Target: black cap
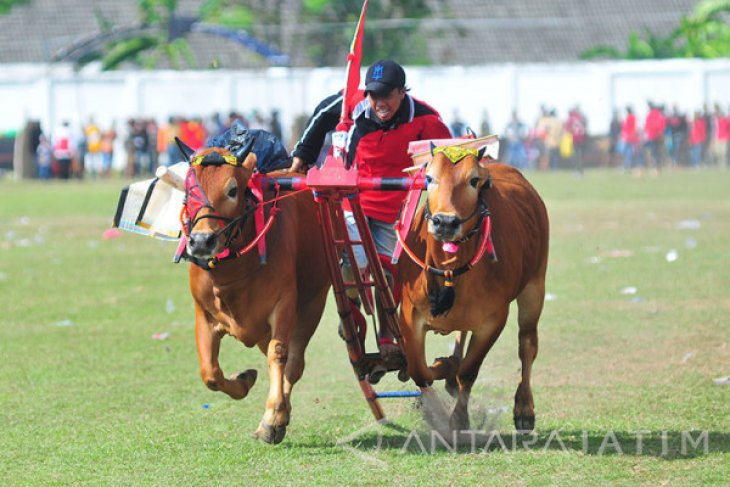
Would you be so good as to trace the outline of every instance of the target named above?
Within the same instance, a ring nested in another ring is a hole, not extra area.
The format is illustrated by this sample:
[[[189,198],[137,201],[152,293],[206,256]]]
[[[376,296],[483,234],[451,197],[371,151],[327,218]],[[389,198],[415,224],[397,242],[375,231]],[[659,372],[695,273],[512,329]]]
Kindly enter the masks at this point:
[[[372,64],[368,69],[366,73],[365,84],[365,91],[374,93],[377,95],[385,96],[391,93],[394,88],[401,88],[405,87],[406,76],[403,68],[397,62],[390,60],[379,60]]]

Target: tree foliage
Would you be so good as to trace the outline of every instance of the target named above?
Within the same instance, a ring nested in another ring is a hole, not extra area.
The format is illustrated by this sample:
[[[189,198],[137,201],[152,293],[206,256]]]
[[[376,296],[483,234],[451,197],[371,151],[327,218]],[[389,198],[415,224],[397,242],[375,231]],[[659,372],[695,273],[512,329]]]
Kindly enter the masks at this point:
[[[390,2],[380,1],[370,1],[363,39],[363,63],[366,64],[380,58],[393,58],[407,64],[427,64],[429,60],[426,48],[427,40],[420,28],[420,22],[432,14],[431,5],[434,3],[426,0],[395,0]],[[302,23],[313,27],[310,31],[300,33],[301,39],[297,44],[304,47],[306,56],[310,64],[317,66],[342,65],[362,6],[362,0],[305,0],[303,4]]]
[[[246,29],[256,25],[260,19],[265,18],[275,21],[275,17],[263,15],[279,2],[254,2],[260,5],[254,8],[245,4],[250,3],[233,0],[204,0],[196,17],[181,17],[177,15],[179,0],[137,0],[141,25],[151,28],[125,39],[112,42],[105,46],[103,55],[89,55],[86,60],[91,60],[101,58],[103,70],[115,69],[123,63],[131,63],[144,68],[153,68],[159,66],[162,61],[166,61],[169,66],[175,69],[187,67],[195,67],[195,59],[186,38],[190,31],[190,25],[197,20],[234,29]],[[114,23],[97,15],[97,22],[103,32],[112,28]]]
[[[93,60],[101,60],[103,70],[116,69],[125,62],[148,68],[159,66],[164,61],[173,68],[194,67],[195,61],[186,38],[192,22],[199,21],[236,30],[244,30],[257,39],[278,49],[311,66],[343,66],[363,0],[204,0],[195,18],[184,18],[177,15],[178,0],[137,0],[141,29],[128,37],[108,42],[102,49],[87,53],[79,62],[83,64]],[[363,43],[364,64],[379,58],[390,57],[409,64],[428,64],[427,39],[419,29],[421,20],[432,15],[431,6],[445,4],[445,0],[375,0],[370,2]],[[97,23],[102,32],[110,32],[115,28],[113,19],[105,18],[101,12],[96,11]]]
[[[0,0],[0,15],[4,15],[10,12],[10,11],[14,5],[26,4],[30,3],[30,0]]]
[[[294,58],[305,58],[307,64],[314,66],[338,66],[343,65],[364,0],[207,0],[200,10],[204,20],[234,28],[244,29],[262,41],[275,45]],[[402,0],[380,1],[370,1],[364,35],[364,63],[385,57],[395,58],[404,63],[424,64],[428,62],[425,37],[419,30],[420,21],[432,14],[431,6],[444,0]]]
[[[175,16],[179,0],[137,0],[141,23],[145,26],[153,27],[148,32],[110,43],[104,50],[101,60],[103,70],[111,70],[116,68],[124,62],[130,62],[139,66],[150,69],[156,67],[163,56],[172,68],[177,69],[184,67],[194,67],[195,61],[188,43],[184,38],[175,36]]]
[[[727,21],[730,10],[730,0],[704,0],[697,5],[692,13],[681,18],[679,26],[666,37],[660,37],[653,34],[649,29],[645,29],[643,38],[634,31],[630,34],[626,51],[622,52],[614,47],[602,45],[590,49],[581,54],[581,59],[609,58],[614,59],[629,59],[634,60],[645,59],[682,58],[707,58],[730,57],[730,26]]]

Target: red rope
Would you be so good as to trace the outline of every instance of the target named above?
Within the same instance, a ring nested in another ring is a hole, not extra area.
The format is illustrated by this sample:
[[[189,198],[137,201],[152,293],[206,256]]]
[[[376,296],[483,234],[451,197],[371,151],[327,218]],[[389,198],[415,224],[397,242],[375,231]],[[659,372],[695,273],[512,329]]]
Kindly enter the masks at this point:
[[[482,224],[482,239],[476,254],[467,265],[468,269],[473,268],[483,256],[489,246],[491,247],[490,237],[491,231],[491,216],[487,215]],[[408,256],[420,267],[425,270],[433,269],[426,264],[414,254],[414,253],[406,244],[400,233],[401,225],[400,221],[397,221],[395,226],[396,234],[398,241]],[[453,270],[445,270],[443,271],[448,281],[450,273],[452,282],[453,280]],[[440,269],[432,268],[435,270],[441,271]]]
[[[179,218],[181,225],[183,233],[187,239],[189,236],[187,230],[187,226],[185,222],[184,216],[187,215],[187,209],[186,205],[183,205],[180,213]]]
[[[273,224],[275,218],[277,214],[280,210],[275,206],[270,212],[269,217],[262,230],[247,246],[237,252],[237,256],[241,256],[253,249],[257,244],[262,237],[267,233]]]
[[[482,224],[483,228],[483,236],[477,253],[469,264],[470,268],[474,266],[483,256],[485,252],[490,245],[491,223],[491,216],[487,215]]]
[[[428,267],[423,261],[419,259],[407,245],[402,237],[400,233],[401,225],[400,221],[397,221],[395,226],[396,234],[398,241],[406,253],[411,259],[413,261],[423,269],[425,269]]]
[[[308,187],[303,189],[297,190],[286,194],[282,196],[277,196],[269,200],[262,202],[261,205],[264,206],[270,204],[274,205],[272,208],[268,219],[261,231],[248,245],[238,251],[236,255],[241,256],[250,251],[251,251],[270,229],[274,222],[275,217],[281,210],[278,208],[277,203],[284,199],[305,191],[309,191]],[[277,185],[277,194],[279,194],[279,189]]]
[[[304,188],[299,190],[293,191],[282,196],[278,196],[262,203],[262,205],[265,205],[277,202],[284,199],[306,191],[310,191],[310,188]]]

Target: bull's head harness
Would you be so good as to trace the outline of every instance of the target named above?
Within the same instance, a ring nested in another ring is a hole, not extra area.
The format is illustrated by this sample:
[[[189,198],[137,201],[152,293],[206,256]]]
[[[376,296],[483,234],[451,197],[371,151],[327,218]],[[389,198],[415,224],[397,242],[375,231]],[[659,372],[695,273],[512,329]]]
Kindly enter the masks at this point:
[[[223,223],[222,227],[213,233],[217,239],[224,235],[224,246],[227,248],[239,237],[248,218],[261,203],[253,193],[250,188],[246,188],[244,197],[245,208],[241,215],[234,218],[224,217],[215,210],[201,186],[195,171],[195,166],[219,166],[225,164],[229,164],[235,167],[242,167],[242,161],[251,149],[253,141],[247,151],[240,157],[215,151],[193,156],[190,162],[191,166],[186,176],[185,183],[185,196],[181,219],[185,235],[189,238],[192,230],[198,222],[204,219],[214,219]],[[208,213],[200,215],[201,209],[209,209]]]
[[[472,230],[454,243],[464,243],[481,230],[482,234],[481,241],[473,258],[467,263],[456,269],[440,269],[427,264],[417,257],[402,238],[398,226],[396,230],[396,235],[405,252],[416,264],[427,272],[445,279],[444,288],[429,292],[432,316],[436,316],[447,313],[452,306],[455,297],[454,292],[455,278],[471,270],[481,259],[485,252],[489,254],[492,261],[497,260],[491,234],[491,219],[490,212],[483,198],[483,192],[492,186],[491,175],[478,193],[476,206],[469,216],[455,219],[460,225],[478,216],[478,221]],[[452,164],[457,164],[469,155],[481,160],[486,148],[478,149],[466,148],[455,146],[436,147],[431,143],[431,155],[442,153]],[[434,220],[427,199],[424,211],[424,219]]]
[[[482,197],[482,192],[491,186],[491,175],[485,184],[481,189],[477,199],[477,204],[471,214],[464,218],[456,217],[454,223],[458,225],[462,225],[478,215],[478,221],[471,231],[455,242],[459,244],[466,242],[470,238],[478,232],[482,225],[483,219],[489,215],[489,211]],[[455,146],[447,146],[435,147],[432,142],[431,147],[431,155],[442,153],[454,166],[468,156],[473,156],[480,160],[484,153],[484,149],[467,148]],[[434,219],[427,199],[424,210],[424,217],[428,220],[433,221]]]

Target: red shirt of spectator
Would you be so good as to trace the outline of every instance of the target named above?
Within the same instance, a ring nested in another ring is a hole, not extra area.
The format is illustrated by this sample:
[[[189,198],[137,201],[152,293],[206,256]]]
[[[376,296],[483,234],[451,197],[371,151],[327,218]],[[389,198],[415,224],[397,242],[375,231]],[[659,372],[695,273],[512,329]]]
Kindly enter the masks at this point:
[[[197,120],[191,120],[180,123],[180,137],[187,145],[196,150],[204,146],[206,136],[204,127]]]
[[[579,145],[584,143],[586,134],[585,120],[577,110],[571,110],[569,113],[568,118],[565,125],[565,129],[572,134],[574,144]]]
[[[638,138],[636,130],[636,116],[632,113],[628,113],[621,126],[621,140],[627,143],[633,144],[638,142]]]
[[[666,127],[666,118],[658,107],[652,107],[646,118],[644,130],[647,141],[654,141],[659,139],[663,134]]]
[[[691,145],[695,145],[704,143],[707,137],[706,122],[703,116],[698,116],[693,119],[690,129],[689,141]]]

